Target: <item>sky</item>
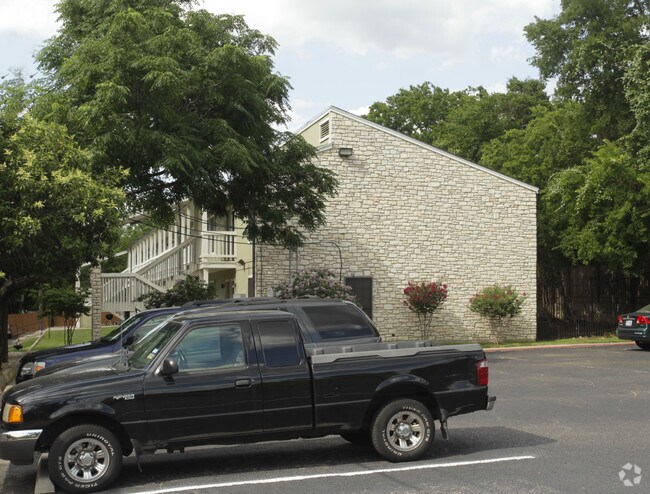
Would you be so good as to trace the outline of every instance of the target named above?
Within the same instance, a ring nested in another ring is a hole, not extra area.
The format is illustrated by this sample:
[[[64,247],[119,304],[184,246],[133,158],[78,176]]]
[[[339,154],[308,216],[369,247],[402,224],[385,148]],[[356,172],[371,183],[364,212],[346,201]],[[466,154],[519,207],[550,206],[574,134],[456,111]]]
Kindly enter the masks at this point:
[[[551,18],[560,13],[560,0],[206,0],[200,0],[198,7],[212,12],[244,15],[248,25],[274,37],[280,46],[274,59],[276,71],[289,78],[293,89],[290,95],[292,130],[297,128],[331,105],[362,115],[373,102],[383,101],[403,88],[428,82],[453,91],[481,85],[492,92],[504,92],[509,78],[538,78],[538,71],[528,61],[535,52],[524,36],[523,27],[537,18]],[[35,72],[33,55],[58,29],[55,7],[57,0],[0,0],[0,77],[19,68],[27,78]]]

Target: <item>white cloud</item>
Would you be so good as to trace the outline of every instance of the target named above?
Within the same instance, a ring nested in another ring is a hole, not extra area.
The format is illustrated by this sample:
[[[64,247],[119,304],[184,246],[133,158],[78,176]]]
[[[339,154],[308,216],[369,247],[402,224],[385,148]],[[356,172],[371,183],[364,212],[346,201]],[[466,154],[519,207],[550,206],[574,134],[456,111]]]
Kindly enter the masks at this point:
[[[37,35],[44,39],[50,37],[55,34],[57,27],[57,15],[54,11],[55,0],[0,0],[0,33]]]
[[[516,46],[511,44],[506,46],[493,46],[490,51],[490,59],[494,62],[500,63],[509,61],[525,59],[526,56],[524,51],[521,46]]]
[[[523,26],[534,20],[534,15],[544,17],[551,13],[557,0],[465,0],[452,2],[448,0],[375,0],[371,2],[336,0],[307,2],[303,0],[203,0],[202,7],[216,13],[235,13],[245,15],[249,25],[275,37],[283,48],[302,52],[309,43],[326,43],[345,53],[364,55],[371,51],[387,53],[395,58],[402,59],[424,54],[441,57],[445,65],[461,58],[468,59],[482,42],[479,38],[504,34],[521,36]]]

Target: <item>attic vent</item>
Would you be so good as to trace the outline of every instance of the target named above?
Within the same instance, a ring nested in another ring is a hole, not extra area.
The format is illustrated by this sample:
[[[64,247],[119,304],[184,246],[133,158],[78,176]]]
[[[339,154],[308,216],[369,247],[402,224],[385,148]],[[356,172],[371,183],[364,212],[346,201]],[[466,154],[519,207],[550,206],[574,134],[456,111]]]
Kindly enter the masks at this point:
[[[328,120],[320,124],[320,140],[321,142],[328,139],[330,134],[330,121]]]

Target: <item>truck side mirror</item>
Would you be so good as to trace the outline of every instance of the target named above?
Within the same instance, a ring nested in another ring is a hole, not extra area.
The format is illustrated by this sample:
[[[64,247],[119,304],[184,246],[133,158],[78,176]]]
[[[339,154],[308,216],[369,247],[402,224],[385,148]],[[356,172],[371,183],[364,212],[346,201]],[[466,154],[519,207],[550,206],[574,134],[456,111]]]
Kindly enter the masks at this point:
[[[178,362],[174,359],[170,358],[166,358],[163,362],[160,368],[160,374],[166,377],[176,374],[179,372]]]

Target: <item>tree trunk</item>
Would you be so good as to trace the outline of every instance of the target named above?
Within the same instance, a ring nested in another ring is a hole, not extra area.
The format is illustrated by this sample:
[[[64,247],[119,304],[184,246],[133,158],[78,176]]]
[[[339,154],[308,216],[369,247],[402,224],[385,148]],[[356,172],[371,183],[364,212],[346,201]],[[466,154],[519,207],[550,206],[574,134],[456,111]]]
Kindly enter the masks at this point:
[[[8,322],[9,302],[13,287],[12,279],[5,279],[4,283],[0,287],[0,370],[2,367],[2,363],[8,362]]]

